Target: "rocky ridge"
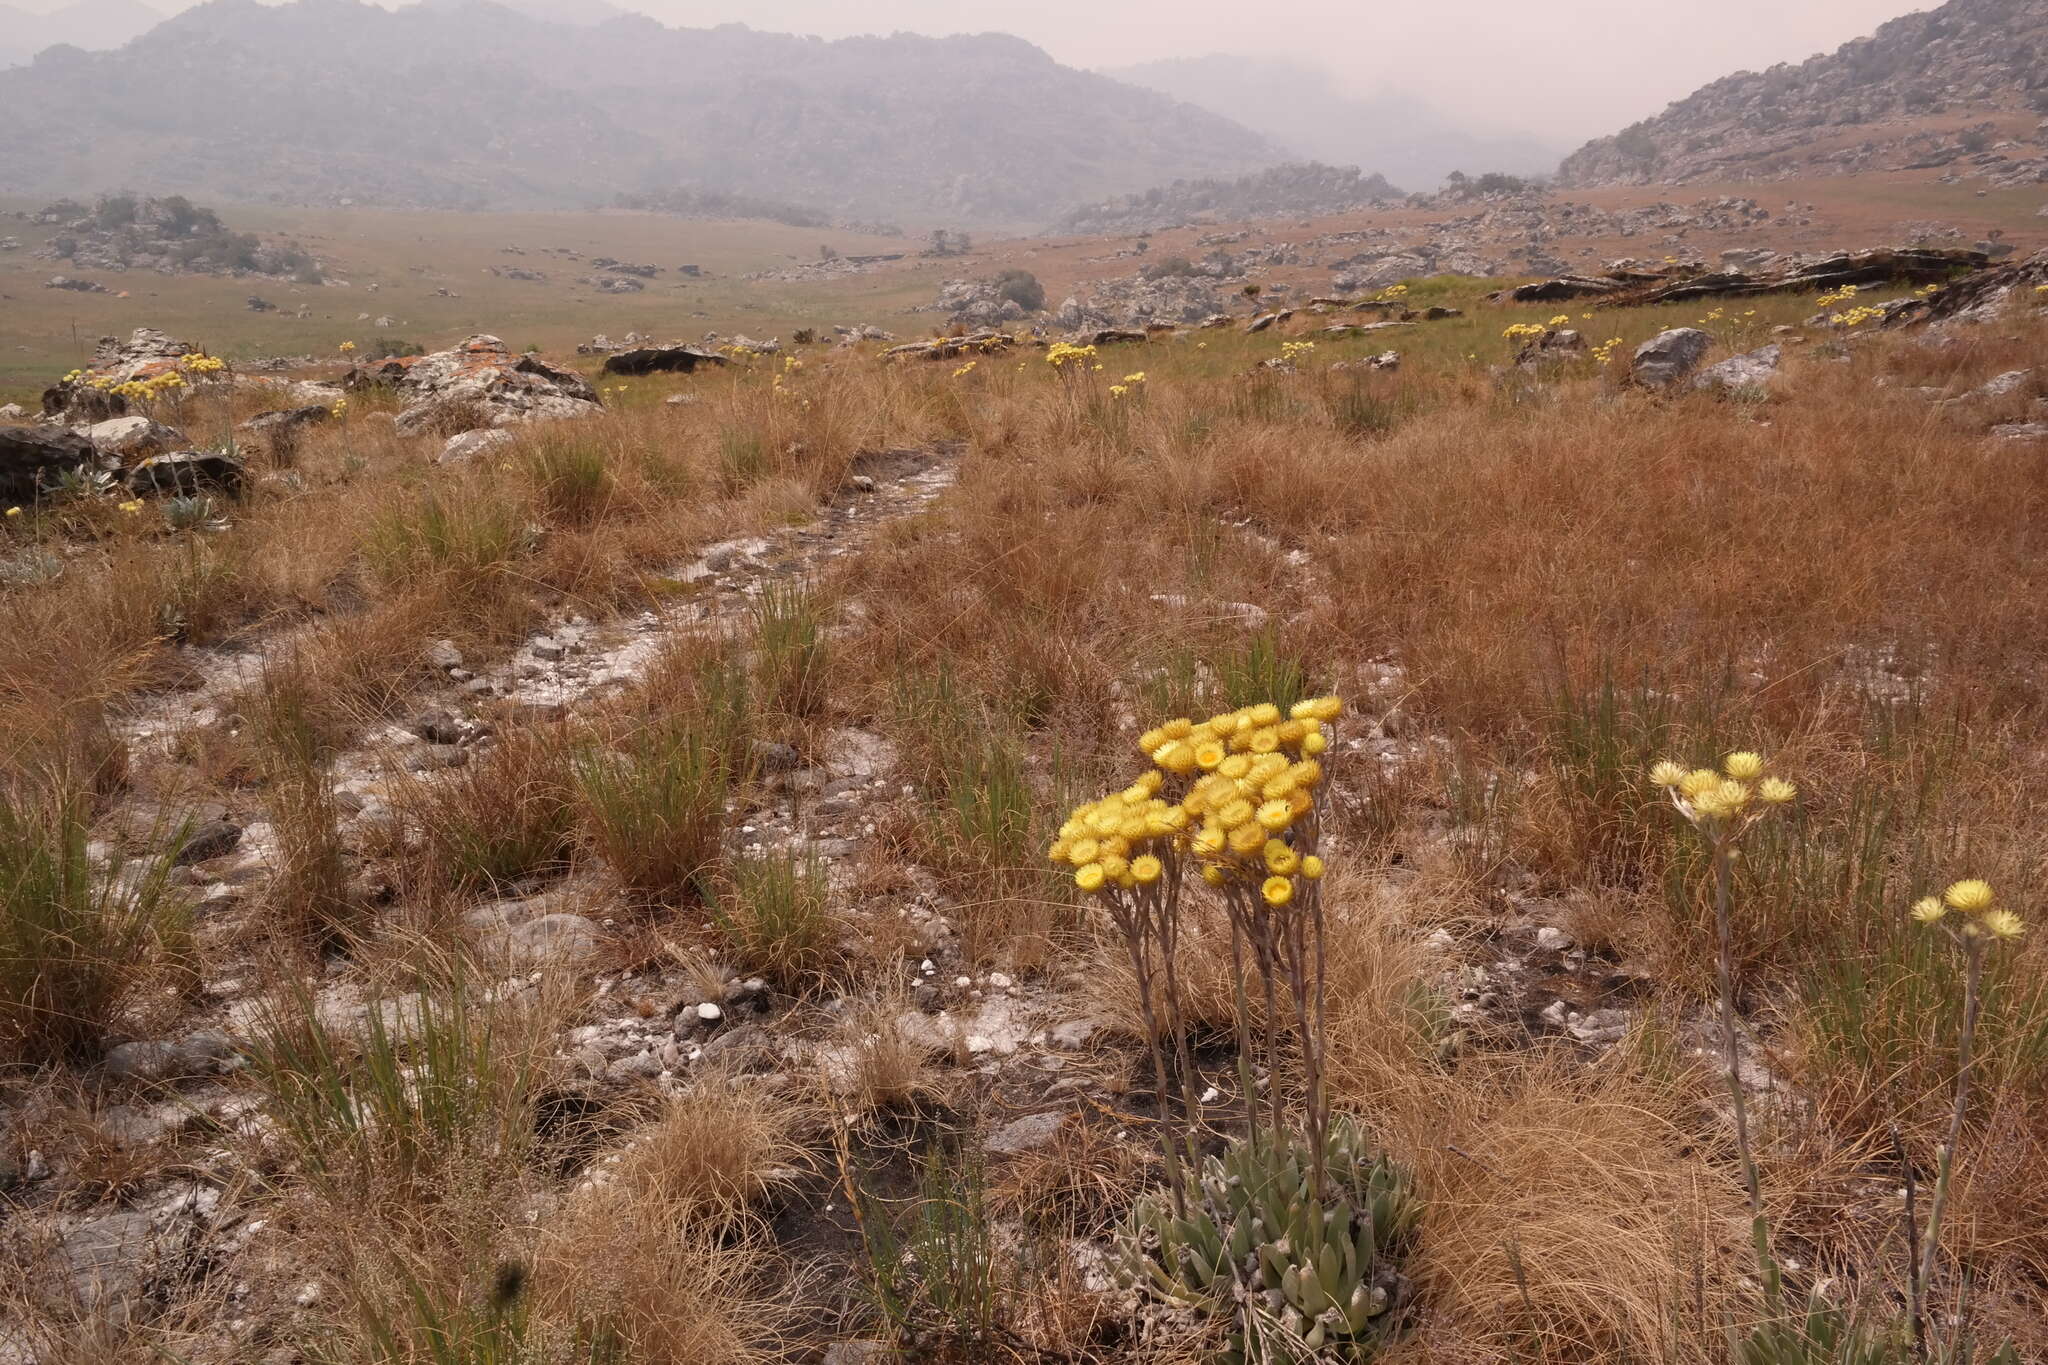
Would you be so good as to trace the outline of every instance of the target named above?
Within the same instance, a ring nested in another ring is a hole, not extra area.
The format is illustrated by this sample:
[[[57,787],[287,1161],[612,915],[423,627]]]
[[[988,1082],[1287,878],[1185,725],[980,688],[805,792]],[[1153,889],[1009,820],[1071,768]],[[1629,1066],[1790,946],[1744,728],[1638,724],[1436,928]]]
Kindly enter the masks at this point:
[[[2038,70],[2048,39],[2048,4],[2040,0],[1951,0],[1940,8],[1895,19],[1830,54],[1716,80],[1653,117],[1581,147],[1560,164],[1559,183],[1570,186],[1774,179],[1865,171],[1943,168],[1949,178],[1981,178],[2002,186],[2048,181],[2048,138],[2035,120],[2048,109]]]

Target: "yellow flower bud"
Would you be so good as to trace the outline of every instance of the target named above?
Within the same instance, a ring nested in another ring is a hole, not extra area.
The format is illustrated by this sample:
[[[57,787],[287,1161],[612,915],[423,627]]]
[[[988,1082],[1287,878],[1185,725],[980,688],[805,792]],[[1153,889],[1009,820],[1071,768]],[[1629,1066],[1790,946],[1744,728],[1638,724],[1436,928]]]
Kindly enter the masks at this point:
[[[1753,780],[1762,774],[1764,766],[1764,760],[1761,755],[1748,751],[1739,751],[1729,755],[1724,762],[1724,770],[1728,777],[1744,781]]]
[[[1264,882],[1261,889],[1262,897],[1269,906],[1283,907],[1292,900],[1294,892],[1293,882],[1289,878],[1282,876],[1271,876]]]
[[[1311,881],[1318,880],[1324,875],[1325,865],[1323,861],[1319,856],[1311,854],[1301,857],[1300,874],[1303,878]]]
[[[1916,901],[1910,911],[1912,916],[1918,923],[1930,925],[1940,921],[1947,913],[1947,907],[1939,897],[1929,896]]]
[[[1319,731],[1305,734],[1300,743],[1300,751],[1307,756],[1314,756],[1324,752],[1327,746],[1327,738]]]
[[[1758,794],[1763,801],[1769,804],[1783,804],[1792,800],[1797,795],[1797,788],[1792,782],[1774,777],[1764,778],[1758,787]]]

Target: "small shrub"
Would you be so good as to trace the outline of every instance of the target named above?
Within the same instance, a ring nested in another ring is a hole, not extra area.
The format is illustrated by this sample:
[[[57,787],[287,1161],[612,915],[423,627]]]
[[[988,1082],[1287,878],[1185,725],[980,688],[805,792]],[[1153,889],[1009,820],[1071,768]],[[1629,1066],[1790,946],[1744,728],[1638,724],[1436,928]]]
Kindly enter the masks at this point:
[[[1028,313],[1042,311],[1046,304],[1045,290],[1035,275],[1029,271],[1014,268],[1001,271],[995,278],[996,290],[1000,297],[1013,302]]]

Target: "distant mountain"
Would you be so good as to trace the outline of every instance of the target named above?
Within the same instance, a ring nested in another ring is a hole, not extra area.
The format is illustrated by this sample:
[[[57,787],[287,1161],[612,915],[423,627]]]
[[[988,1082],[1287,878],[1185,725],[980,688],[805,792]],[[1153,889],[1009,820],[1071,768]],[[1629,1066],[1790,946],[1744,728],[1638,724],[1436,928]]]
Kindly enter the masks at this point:
[[[27,62],[40,50],[60,43],[90,50],[114,49],[142,34],[160,22],[164,16],[136,0],[75,0],[55,11],[39,14],[0,4],[0,67]]]
[[[1454,169],[1475,176],[1493,170],[1524,175],[1551,171],[1563,149],[1538,139],[1491,135],[1469,129],[1414,97],[1392,92],[1361,98],[1341,93],[1329,72],[1284,59],[1220,55],[1152,61],[1103,73],[1160,92],[1240,122],[1302,156],[1337,165],[1358,165],[1408,189],[1433,189]]]
[[[2048,165],[2035,119],[2048,112],[2048,0],[1952,0],[1938,9],[1902,16],[1829,54],[1720,79],[1615,135],[1591,141],[1563,161],[1559,178],[1568,185],[1759,179],[1853,171],[1951,165],[2009,183],[2034,183],[2037,170]]]
[[[610,203],[617,194],[696,188],[788,201],[846,217],[1039,224],[1074,204],[1181,177],[1238,173],[1282,159],[1271,143],[1227,119],[1105,77],[1064,67],[1021,39],[993,34],[935,39],[903,34],[836,41],[762,33],[743,26],[673,30],[641,15],[619,15],[585,27],[543,21],[482,0],[441,0],[391,11],[354,0],[211,0],[170,19],[119,51],[96,55],[61,46],[0,77],[0,192],[75,193],[121,188],[223,199],[445,206],[551,207]]]

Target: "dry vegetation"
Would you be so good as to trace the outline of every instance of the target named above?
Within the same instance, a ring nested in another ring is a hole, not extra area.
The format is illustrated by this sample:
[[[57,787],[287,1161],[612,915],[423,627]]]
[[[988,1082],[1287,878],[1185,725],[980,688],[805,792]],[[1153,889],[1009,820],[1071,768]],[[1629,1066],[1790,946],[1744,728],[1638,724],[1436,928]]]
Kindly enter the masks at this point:
[[[1961,959],[1906,911],[1959,876],[1987,877],[2028,915],[2048,874],[2039,816],[2048,661],[2048,469],[2032,443],[1986,441],[2003,408],[1914,397],[2040,362],[2048,324],[2022,315],[1941,337],[1811,338],[1768,398],[1651,397],[1590,362],[1497,376],[1506,313],[1404,333],[1398,373],[1328,369],[1367,345],[1323,341],[1294,374],[1255,369],[1280,339],[1202,332],[1055,369],[1031,349],[950,364],[889,365],[856,348],[694,380],[700,403],[664,405],[673,380],[629,380],[606,415],[447,467],[360,400],[201,532],[88,498],[32,510],[0,530],[7,563],[62,566],[0,590],[0,1050],[1,1345],[40,1361],[706,1362],[817,1358],[832,1341],[889,1338],[906,1359],[1186,1360],[1212,1348],[1213,1325],[1128,1295],[1099,1259],[1137,1192],[1162,1180],[1145,1019],[1123,951],[1042,857],[1073,799],[1131,780],[1138,731],[1158,718],[1332,692],[1347,698],[1323,798],[1329,1095],[1411,1180],[1419,1205],[1390,1365],[1720,1361],[1759,1308],[1742,1169],[1716,1059],[1714,910],[1702,847],[1643,777],[1653,760],[1763,750],[1801,792],[1736,864],[1732,949],[1763,1195],[1789,1284],[1894,1315],[1909,1289],[1900,1186],[1932,1187],[1954,1086]],[[2048,992],[2031,938],[1988,958],[1975,1075],[1930,1303],[2034,1361],[2048,1357]],[[478,671],[550,622],[661,612],[665,648],[635,681],[568,706],[455,696],[428,650],[450,639]],[[700,548],[859,503],[854,476],[958,441],[958,480],[919,513],[872,523],[847,553],[788,561],[735,612],[682,572]],[[1216,1136],[1241,1129],[1230,937],[1222,919],[1190,916],[1181,945],[1188,1039]],[[199,1100],[102,1065],[110,1044],[224,1028],[240,1055],[201,1117],[146,1145],[110,1136],[108,1113]],[[125,1294],[77,1273],[77,1229],[170,1189],[202,1189],[219,1210],[175,1238],[158,1229]],[[267,825],[262,864],[230,897],[162,857],[208,810]],[[491,906],[560,895],[598,930],[584,957],[501,960]],[[490,733],[464,767],[412,772],[391,728],[428,703],[461,705]],[[678,1015],[677,1045],[637,1073],[580,1053],[600,1024]],[[856,849],[829,862],[750,833],[856,798]],[[849,799],[812,790],[858,735],[897,756]],[[979,1140],[1023,1113],[1064,1114],[1048,1144],[984,1154]],[[1638,313],[1581,325],[1632,342],[1691,316]],[[1003,1048],[969,1036],[994,999],[1028,1021]],[[1747,342],[1810,306],[1783,299],[1731,324]],[[194,407],[179,424],[205,434],[245,414]],[[762,979],[743,1022],[727,977]]]

